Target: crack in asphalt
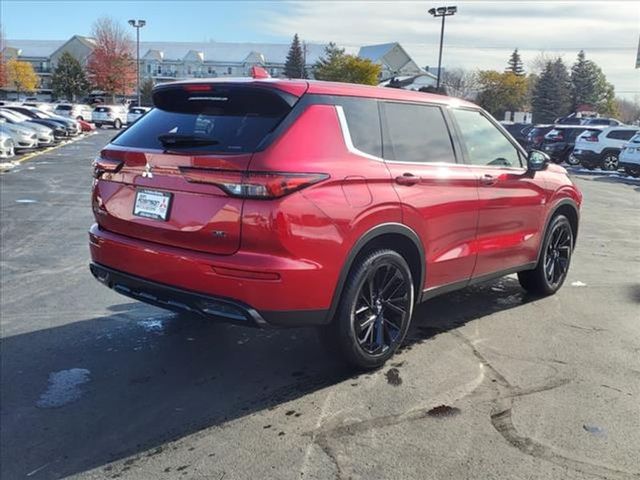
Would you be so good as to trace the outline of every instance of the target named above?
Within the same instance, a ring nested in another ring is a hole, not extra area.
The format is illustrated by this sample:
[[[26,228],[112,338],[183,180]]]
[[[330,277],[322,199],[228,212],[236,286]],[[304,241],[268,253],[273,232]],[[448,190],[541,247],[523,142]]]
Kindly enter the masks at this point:
[[[473,344],[469,339],[459,332],[450,332],[471,350],[474,356],[487,371],[485,380],[494,387],[495,394],[490,401],[492,405],[490,417],[491,425],[510,445],[527,455],[575,471],[607,479],[615,478],[624,479],[640,479],[640,473],[621,470],[602,464],[572,457],[534,439],[520,434],[513,423],[512,413],[515,399],[559,388],[570,383],[572,378],[554,378],[542,385],[528,388],[521,388],[510,383]],[[312,442],[318,445],[336,468],[336,479],[341,480],[345,478],[344,467],[340,461],[340,448],[331,444],[333,440],[356,435],[370,431],[403,423],[429,418],[428,412],[434,405],[429,405],[397,414],[388,415],[336,425],[318,425],[317,428],[304,434],[311,436]],[[473,394],[475,388],[462,397]]]

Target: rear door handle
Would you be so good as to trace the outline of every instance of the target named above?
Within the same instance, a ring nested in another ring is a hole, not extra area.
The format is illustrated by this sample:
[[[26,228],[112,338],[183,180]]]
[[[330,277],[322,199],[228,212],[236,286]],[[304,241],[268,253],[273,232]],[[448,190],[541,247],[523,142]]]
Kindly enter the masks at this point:
[[[498,178],[492,175],[488,174],[485,174],[480,177],[480,181],[482,185],[489,186],[495,185],[496,181],[497,182]]]
[[[400,185],[409,186],[415,185],[416,184],[420,182],[420,177],[414,175],[408,172],[402,175],[395,178],[395,182]]]

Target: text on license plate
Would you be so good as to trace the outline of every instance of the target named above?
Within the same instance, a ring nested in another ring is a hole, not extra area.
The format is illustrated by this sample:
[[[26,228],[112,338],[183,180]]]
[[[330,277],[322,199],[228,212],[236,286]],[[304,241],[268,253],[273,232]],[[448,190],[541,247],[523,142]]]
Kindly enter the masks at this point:
[[[137,216],[153,219],[162,220],[167,220],[171,198],[171,193],[142,189],[136,191],[135,201],[133,214]]]

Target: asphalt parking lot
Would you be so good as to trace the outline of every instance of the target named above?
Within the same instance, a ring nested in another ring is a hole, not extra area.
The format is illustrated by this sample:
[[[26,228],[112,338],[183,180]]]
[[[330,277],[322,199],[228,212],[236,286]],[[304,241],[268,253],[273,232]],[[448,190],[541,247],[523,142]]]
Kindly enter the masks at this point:
[[[542,300],[528,297],[512,276],[432,300],[419,307],[405,348],[382,371],[357,376],[324,354],[313,332],[304,330],[253,330],[178,316],[119,296],[95,282],[88,271],[87,230],[92,221],[89,202],[91,160],[115,132],[105,130],[32,159],[0,176],[2,342],[0,372],[1,427],[0,476],[7,479],[101,478],[146,479],[577,479],[639,479],[640,467],[640,181],[601,173],[575,175],[585,197],[577,248],[567,283],[557,295]]]

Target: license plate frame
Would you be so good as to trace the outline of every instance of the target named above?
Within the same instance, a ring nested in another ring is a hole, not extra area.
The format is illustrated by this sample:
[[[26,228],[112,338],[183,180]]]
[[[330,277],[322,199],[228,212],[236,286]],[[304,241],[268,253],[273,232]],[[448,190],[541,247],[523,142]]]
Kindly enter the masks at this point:
[[[172,203],[172,193],[160,191],[158,190],[146,189],[136,189],[133,207],[133,215],[138,217],[160,221],[166,221],[168,220]],[[140,202],[146,200],[148,205],[140,204]],[[155,200],[161,203],[158,205],[154,205]]]

